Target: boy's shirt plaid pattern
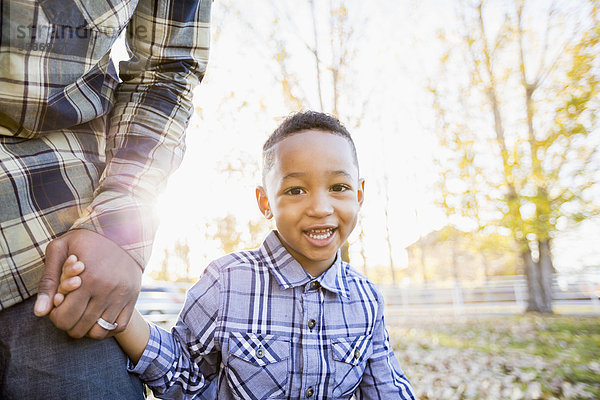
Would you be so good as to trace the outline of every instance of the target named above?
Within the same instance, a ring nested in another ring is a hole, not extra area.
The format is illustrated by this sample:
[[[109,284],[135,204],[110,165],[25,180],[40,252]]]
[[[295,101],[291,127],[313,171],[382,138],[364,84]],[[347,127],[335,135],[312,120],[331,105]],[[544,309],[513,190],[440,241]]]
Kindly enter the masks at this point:
[[[81,228],[93,230],[109,238],[121,246],[143,267],[149,257],[156,226],[152,205],[157,192],[163,187],[169,174],[179,166],[185,149],[184,131],[192,111],[192,89],[204,76],[208,55],[211,0],[43,0],[6,0],[1,4],[0,69],[0,310],[34,295],[42,271],[44,250],[49,241],[70,229]],[[121,62],[118,77],[109,52],[122,32],[129,51],[129,60]]]
[[[198,281],[190,290],[177,324],[170,333],[152,325],[149,342],[138,364],[129,366],[162,398],[193,399],[300,399],[348,399],[355,395],[357,399],[415,399],[413,391],[392,350],[383,317],[383,299],[372,283],[337,257],[335,264],[319,277],[312,278],[283,246],[275,232],[271,232],[259,249],[229,254],[211,263]]]

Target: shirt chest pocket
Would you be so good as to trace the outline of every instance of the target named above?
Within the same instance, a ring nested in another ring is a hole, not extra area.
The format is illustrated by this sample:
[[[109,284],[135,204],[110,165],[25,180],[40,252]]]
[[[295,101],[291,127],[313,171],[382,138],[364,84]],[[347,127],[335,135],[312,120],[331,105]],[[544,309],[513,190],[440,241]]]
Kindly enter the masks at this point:
[[[127,25],[137,4],[137,0],[122,0],[114,2],[110,2],[105,0],[42,0],[41,6],[48,20],[52,24],[67,27],[80,28],[70,36],[82,37],[87,29],[98,32],[110,36],[118,36],[119,32]]]
[[[339,338],[331,340],[332,356],[335,367],[335,384],[333,390],[333,398],[339,398],[350,397],[356,390],[362,379],[368,359],[370,358],[373,352],[371,336],[360,335],[362,336]]]
[[[288,384],[288,362],[290,355],[290,343],[288,339],[270,335],[240,332],[231,332],[228,342],[229,348],[226,371],[229,387],[234,399],[274,399],[287,398],[286,391]]]
[[[96,74],[100,71],[90,71],[90,68],[99,67],[101,73],[109,75],[113,80],[105,81],[104,85],[111,86],[113,91],[118,81],[116,71],[108,56],[111,48],[119,35],[128,24],[137,5],[137,0],[119,0],[111,2],[107,0],[42,0],[40,4],[44,17],[49,25],[43,32],[47,32],[46,46],[55,56],[48,58],[50,63],[49,70],[60,70],[61,74],[56,74],[50,79],[54,84],[58,83],[65,86],[73,84],[74,80],[88,73],[92,72]],[[63,94],[61,89],[54,94],[62,100]],[[80,91],[79,87],[64,90]],[[95,103],[95,108],[103,107]]]

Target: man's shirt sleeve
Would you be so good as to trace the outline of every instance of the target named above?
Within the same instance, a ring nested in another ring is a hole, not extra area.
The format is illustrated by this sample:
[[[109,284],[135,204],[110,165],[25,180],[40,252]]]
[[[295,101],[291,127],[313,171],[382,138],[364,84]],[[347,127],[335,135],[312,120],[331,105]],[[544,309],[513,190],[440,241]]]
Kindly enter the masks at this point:
[[[221,294],[218,271],[215,264],[211,264],[199,280],[189,292],[176,326],[169,333],[150,323],[150,339],[142,356],[135,367],[130,363],[128,370],[139,375],[141,380],[149,386],[155,394],[165,399],[215,399],[217,389],[217,378],[221,361],[220,347],[216,339],[218,324]]]
[[[180,165],[185,148],[184,133],[192,112],[192,89],[201,81],[206,68],[210,35],[209,27],[211,0],[140,0],[127,28],[126,39],[130,60],[119,63],[122,82],[116,92],[116,102],[109,116],[106,144],[106,167],[94,195],[94,199],[83,215],[74,223],[73,227],[93,230],[111,239],[123,248],[143,267],[148,260],[156,228],[153,204],[156,195],[164,186],[169,175]]]
[[[378,292],[378,307],[377,318],[373,333],[373,353],[366,366],[361,383],[356,394],[357,400],[370,399],[389,400],[393,399],[410,400],[416,399],[413,389],[397,360],[389,341],[389,335],[385,326],[383,311],[383,304],[381,294]]]

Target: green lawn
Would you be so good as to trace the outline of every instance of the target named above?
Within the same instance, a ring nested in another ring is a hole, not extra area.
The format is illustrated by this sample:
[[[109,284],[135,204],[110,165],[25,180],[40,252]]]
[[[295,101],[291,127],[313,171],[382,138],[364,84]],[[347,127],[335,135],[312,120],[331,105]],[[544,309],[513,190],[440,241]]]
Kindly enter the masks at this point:
[[[529,316],[442,320],[438,318],[428,321],[423,318],[396,323],[389,328],[392,343],[400,362],[416,390],[421,400],[434,399],[600,399],[600,318],[527,315]]]

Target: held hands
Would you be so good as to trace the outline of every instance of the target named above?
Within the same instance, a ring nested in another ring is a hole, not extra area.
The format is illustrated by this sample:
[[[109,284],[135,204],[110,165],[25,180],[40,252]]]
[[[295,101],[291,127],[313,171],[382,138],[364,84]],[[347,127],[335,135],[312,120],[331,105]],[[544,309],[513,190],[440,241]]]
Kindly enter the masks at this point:
[[[75,290],[81,286],[81,279],[78,275],[84,270],[85,266],[79,261],[75,255],[70,255],[63,265],[60,279],[60,283],[57,292],[54,296],[53,303],[55,307],[59,307],[64,300],[65,295]],[[115,330],[118,325],[117,323],[111,323],[101,318],[99,318],[97,322],[100,326],[109,331]]]
[[[137,363],[144,352],[149,338],[149,328],[147,323],[136,309],[127,328],[116,336],[121,347],[132,362]],[[83,263],[77,260],[76,255],[70,255],[63,265],[58,289],[53,299],[53,303],[55,307],[59,307],[62,303],[67,295],[80,287],[82,282],[79,275],[84,271],[85,267]],[[105,321],[109,324],[113,321]]]
[[[126,328],[134,308],[141,284],[142,271],[138,264],[122,249],[115,243],[101,235],[91,231],[81,229],[69,232],[50,243],[46,251],[46,267],[40,283],[38,296],[34,311],[37,316],[48,315],[56,327],[65,331],[74,338],[86,336],[96,339],[102,339],[120,332]],[[111,323],[117,322],[117,328],[111,332],[97,324],[99,317]]]
[[[76,255],[70,255],[62,266],[62,272],[60,278],[60,283],[57,292],[54,296],[53,301],[54,307],[59,307],[63,302],[66,295],[80,287],[82,282],[79,276],[85,268],[84,264],[80,261],[78,261]]]

